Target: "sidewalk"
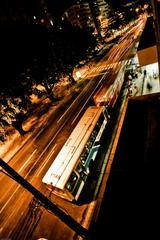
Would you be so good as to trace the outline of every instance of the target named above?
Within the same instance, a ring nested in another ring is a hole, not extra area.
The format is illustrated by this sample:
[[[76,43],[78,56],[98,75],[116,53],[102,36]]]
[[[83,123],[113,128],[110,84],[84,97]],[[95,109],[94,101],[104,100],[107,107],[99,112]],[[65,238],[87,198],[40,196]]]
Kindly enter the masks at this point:
[[[132,92],[130,96],[139,96],[154,93],[160,92],[160,82],[157,71],[153,70],[152,67],[153,66],[148,65],[140,68],[138,68],[133,70],[132,75],[132,82],[131,86]],[[146,71],[146,74],[143,73]]]

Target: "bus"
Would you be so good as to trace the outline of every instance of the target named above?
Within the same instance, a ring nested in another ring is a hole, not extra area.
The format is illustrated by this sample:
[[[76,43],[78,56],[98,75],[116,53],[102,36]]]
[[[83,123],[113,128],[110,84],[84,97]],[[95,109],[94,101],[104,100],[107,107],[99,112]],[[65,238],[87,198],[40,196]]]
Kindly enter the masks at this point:
[[[106,79],[105,83],[100,87],[93,97],[93,99],[95,103],[96,106],[103,106],[103,105],[112,107],[113,108],[118,97],[122,86],[124,81],[124,77],[125,69],[127,62],[125,61],[121,61],[119,65],[120,65],[118,72],[116,75],[114,82],[111,85],[109,79]]]
[[[101,138],[105,128],[108,120],[107,115],[106,108],[103,106],[98,107],[96,106],[89,106],[74,129],[63,146],[41,181],[46,184],[48,188],[52,190],[52,193],[70,201],[77,201],[79,197],[84,186],[91,169],[91,167],[96,158],[99,149],[101,144]]]

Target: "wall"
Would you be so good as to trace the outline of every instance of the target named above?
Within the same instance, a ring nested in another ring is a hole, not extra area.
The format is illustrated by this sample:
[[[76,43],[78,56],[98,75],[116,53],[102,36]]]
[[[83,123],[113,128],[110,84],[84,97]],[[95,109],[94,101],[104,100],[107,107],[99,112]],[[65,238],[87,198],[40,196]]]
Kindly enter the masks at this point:
[[[139,51],[138,52],[137,54],[138,56],[139,65],[142,66],[148,65],[154,63],[158,62],[158,59],[157,50],[156,46],[151,46],[153,47],[149,47]]]

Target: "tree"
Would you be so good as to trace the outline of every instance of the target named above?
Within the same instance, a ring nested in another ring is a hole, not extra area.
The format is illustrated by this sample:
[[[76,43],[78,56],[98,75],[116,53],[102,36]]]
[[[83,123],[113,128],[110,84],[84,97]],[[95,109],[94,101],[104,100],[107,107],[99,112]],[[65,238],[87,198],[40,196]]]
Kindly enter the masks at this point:
[[[88,29],[81,29],[78,27],[72,27],[68,22],[64,21],[62,22],[61,28],[56,34],[57,37],[55,43],[55,53],[57,57],[57,65],[59,70],[68,76],[71,83],[74,83],[74,78],[73,80],[72,74],[74,67],[81,61],[87,58],[88,54],[90,54],[91,50],[94,49],[97,44],[96,40],[92,34]]]
[[[47,96],[53,101],[55,98],[53,90],[54,86],[59,80],[60,76],[64,74],[68,75],[70,82],[74,84],[74,80],[72,74],[74,68],[78,62],[86,58],[86,56],[96,45],[95,39],[89,31],[71,27],[67,22],[60,23],[51,28],[40,25],[33,24],[32,20],[35,9],[31,1],[25,1],[18,6],[19,0],[17,0],[15,5],[9,0],[7,0],[11,9],[5,20],[1,19],[2,26],[0,32],[1,30],[0,48],[2,64],[1,79],[2,79],[0,93],[1,97],[0,102],[0,122],[1,126],[11,125],[17,129],[22,136],[26,133],[22,128],[22,124],[28,115],[32,106],[30,96],[34,93],[42,96],[43,93],[36,89],[35,86],[39,84],[45,88]],[[29,14],[29,6],[32,6],[32,10]],[[6,4],[2,4],[4,9]],[[22,18],[24,21],[21,22]]]
[[[2,129],[3,129],[7,126],[11,125],[21,134],[19,135],[23,135],[27,132],[23,130],[22,125],[23,122],[25,118],[25,112],[26,112],[21,103],[21,99],[17,98],[13,98],[9,97],[7,99],[5,95],[5,99],[1,100],[1,106],[0,117],[0,121]],[[5,139],[2,133],[0,136],[0,140],[2,141],[6,140]],[[3,134],[3,131],[2,132]]]
[[[20,134],[24,135],[25,133],[22,128],[22,124],[31,107],[30,95],[31,95],[33,91],[33,87],[34,83],[30,68],[33,64],[35,59],[38,59],[39,67],[43,66],[43,70],[47,66],[48,52],[48,40],[47,31],[44,27],[35,25],[14,23],[15,24],[7,24],[2,25],[1,32],[1,44],[0,46],[2,62],[1,81],[1,86],[0,93],[2,97],[1,102],[3,111],[1,112],[1,116],[0,120],[3,124],[3,126],[7,125],[11,125],[17,129]]]

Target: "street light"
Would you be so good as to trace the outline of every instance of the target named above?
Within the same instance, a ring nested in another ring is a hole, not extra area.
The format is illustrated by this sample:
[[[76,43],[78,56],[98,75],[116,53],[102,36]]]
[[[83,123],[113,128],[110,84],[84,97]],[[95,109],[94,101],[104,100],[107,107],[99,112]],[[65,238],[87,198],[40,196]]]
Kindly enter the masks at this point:
[[[81,77],[81,73],[78,71],[75,73],[77,78],[80,79]]]

